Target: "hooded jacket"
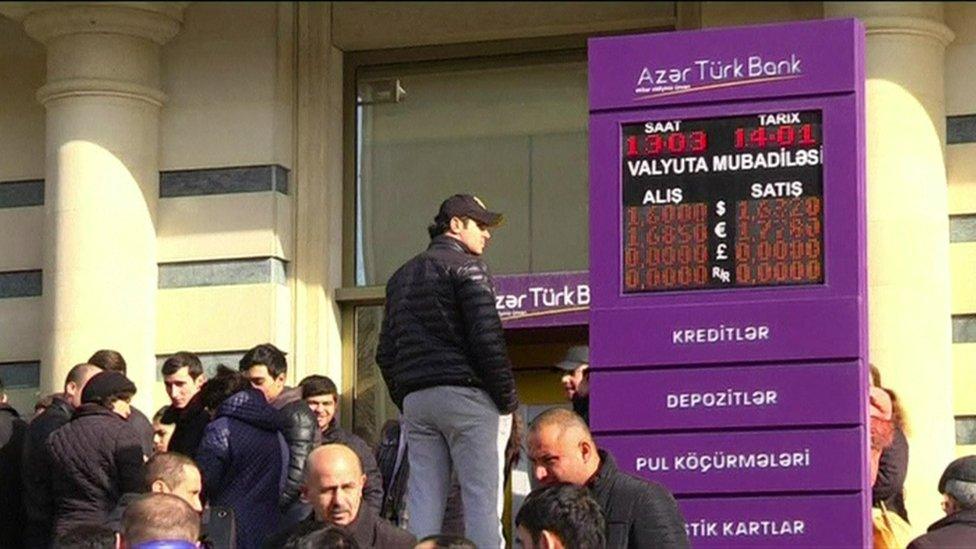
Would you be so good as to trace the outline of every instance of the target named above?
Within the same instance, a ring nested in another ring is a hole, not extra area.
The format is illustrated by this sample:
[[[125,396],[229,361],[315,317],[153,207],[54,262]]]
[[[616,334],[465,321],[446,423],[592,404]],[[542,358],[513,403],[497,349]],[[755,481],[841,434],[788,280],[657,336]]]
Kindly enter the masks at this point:
[[[375,358],[394,401],[402,411],[404,398],[413,391],[444,385],[477,387],[486,390],[501,414],[512,413],[519,405],[491,279],[486,264],[459,241],[443,234],[432,239],[427,250],[411,259],[397,270],[387,283],[385,313]]]
[[[135,430],[127,426],[125,419],[101,404],[87,403],[75,410],[69,423],[51,434],[46,443],[49,481],[52,491],[55,513],[55,534],[60,535],[74,526],[86,523],[105,523],[123,493],[142,491],[144,464],[141,441]]]
[[[211,505],[231,507],[236,516],[238,549],[259,548],[266,538],[278,528],[281,517],[278,505],[278,498],[284,482],[288,458],[288,450],[282,432],[281,416],[266,400],[262,393],[253,389],[245,389],[229,397],[217,408],[214,419],[206,428],[196,458],[203,477],[205,494]]]

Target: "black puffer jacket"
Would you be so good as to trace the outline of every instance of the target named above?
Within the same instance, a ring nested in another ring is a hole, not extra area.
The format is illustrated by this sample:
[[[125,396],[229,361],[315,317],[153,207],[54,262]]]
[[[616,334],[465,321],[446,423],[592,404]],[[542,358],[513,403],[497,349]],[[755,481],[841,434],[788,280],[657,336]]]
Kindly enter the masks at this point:
[[[272,403],[273,407],[280,411],[283,428],[283,434],[289,449],[287,478],[279,500],[280,508],[285,509],[298,502],[299,494],[303,478],[305,462],[309,454],[321,441],[321,436],[315,415],[301,397],[301,388],[285,388]]]
[[[22,463],[24,490],[23,495],[24,506],[27,517],[24,543],[25,547],[47,547],[52,539],[53,517],[54,513],[49,474],[46,463],[46,442],[53,432],[69,422],[72,414],[72,406],[60,396],[55,396],[51,405],[42,414],[31,421],[27,430]]]
[[[411,392],[430,387],[447,385],[480,387],[486,391],[502,414],[512,413],[519,405],[490,275],[485,264],[455,239],[443,235],[433,238],[427,250],[411,259],[396,271],[387,284],[385,313],[376,358],[393,400],[402,409],[404,398]]]
[[[124,419],[109,409],[97,404],[84,404],[75,411],[69,423],[51,434],[46,445],[49,468],[48,473],[55,506],[55,535],[59,535],[74,526],[85,523],[105,523],[124,492],[142,492],[144,462],[140,438],[134,429],[128,427]]]
[[[619,470],[612,456],[601,449],[599,453],[601,461],[598,471],[587,486],[603,511],[606,522],[606,549],[681,548],[690,548],[683,517],[673,496],[661,485],[625,474]]]

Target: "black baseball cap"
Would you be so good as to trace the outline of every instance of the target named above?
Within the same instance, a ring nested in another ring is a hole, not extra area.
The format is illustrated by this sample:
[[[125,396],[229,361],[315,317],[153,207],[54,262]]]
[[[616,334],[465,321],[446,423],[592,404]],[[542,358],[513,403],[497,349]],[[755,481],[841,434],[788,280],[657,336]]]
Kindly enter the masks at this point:
[[[588,346],[584,345],[580,346],[574,346],[569,348],[563,360],[555,365],[556,369],[564,371],[572,371],[584,364],[588,364],[589,362],[588,354],[589,350]]]
[[[442,202],[439,211],[435,220],[440,221],[445,221],[449,220],[453,217],[466,217],[472,219],[478,223],[490,227],[495,227],[500,225],[503,221],[503,215],[500,213],[488,211],[484,204],[478,197],[467,194],[455,194]]]

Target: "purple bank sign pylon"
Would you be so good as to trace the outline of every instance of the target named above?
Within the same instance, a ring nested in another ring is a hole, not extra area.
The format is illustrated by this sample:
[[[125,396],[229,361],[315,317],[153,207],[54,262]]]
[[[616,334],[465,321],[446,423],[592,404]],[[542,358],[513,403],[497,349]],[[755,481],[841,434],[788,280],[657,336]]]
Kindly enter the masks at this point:
[[[678,497],[694,547],[867,547],[871,542],[867,417],[867,361],[864,78],[864,29],[855,19],[592,39],[589,43],[590,230],[589,315],[591,355],[591,426],[599,441],[628,473],[664,484]]]

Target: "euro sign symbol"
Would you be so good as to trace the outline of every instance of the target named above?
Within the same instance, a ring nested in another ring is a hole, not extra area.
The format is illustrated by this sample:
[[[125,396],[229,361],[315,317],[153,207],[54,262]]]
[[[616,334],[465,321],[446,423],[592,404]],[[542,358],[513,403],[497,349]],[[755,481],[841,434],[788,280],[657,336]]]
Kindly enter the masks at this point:
[[[716,235],[720,238],[726,238],[726,222],[723,221],[716,224],[714,231]]]
[[[722,201],[718,201],[716,205],[716,214],[719,216],[723,216],[726,212],[725,202],[724,200]]]

